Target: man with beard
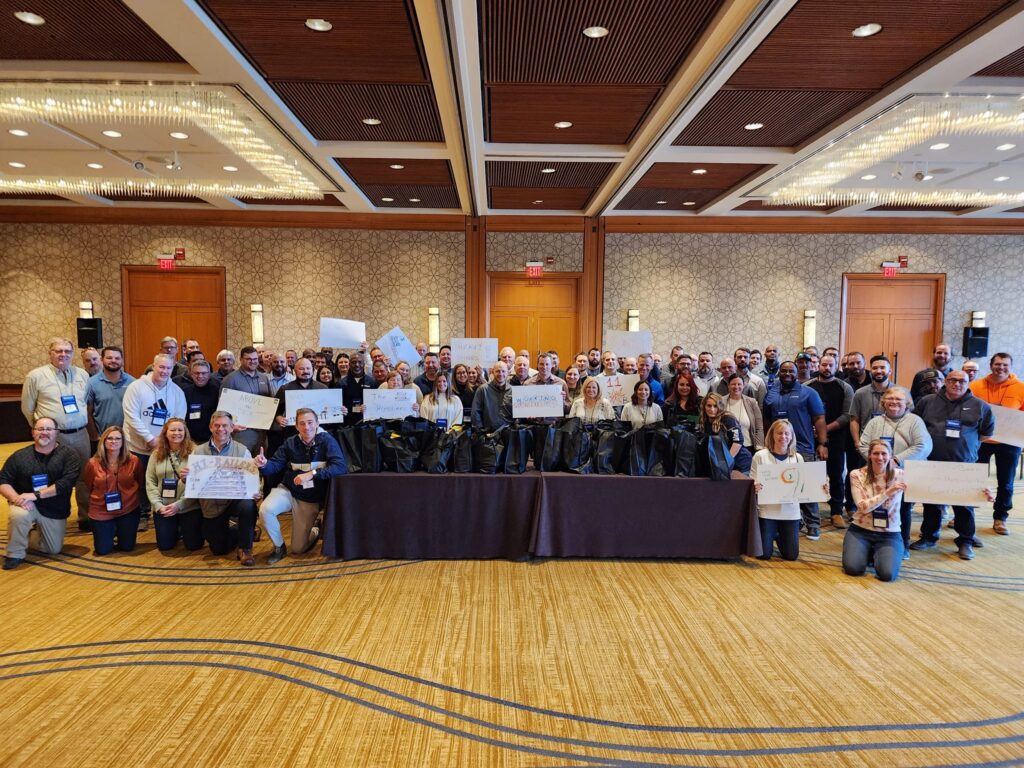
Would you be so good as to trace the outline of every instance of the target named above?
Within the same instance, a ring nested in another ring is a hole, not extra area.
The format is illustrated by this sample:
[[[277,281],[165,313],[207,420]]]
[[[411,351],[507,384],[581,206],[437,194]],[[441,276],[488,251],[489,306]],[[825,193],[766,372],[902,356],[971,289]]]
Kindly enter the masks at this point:
[[[186,427],[193,441],[197,444],[210,440],[209,423],[213,413],[216,409],[220,395],[220,384],[212,380],[211,368],[208,361],[194,356],[189,367],[189,380],[180,385],[187,404]]]
[[[767,388],[773,387],[777,381],[780,362],[778,345],[770,344],[765,347],[764,354],[764,366],[755,372],[764,380]]]
[[[848,354],[846,360],[845,379],[851,386],[855,392],[861,388],[867,386],[871,383],[872,379],[865,367],[865,359],[862,353],[854,351]]]
[[[779,367],[779,386],[771,388],[766,395],[763,409],[766,434],[774,420],[787,419],[792,425],[798,451],[805,461],[827,460],[828,456],[826,424],[824,405],[816,391],[798,382],[796,364],[788,360]],[[820,516],[817,502],[800,504],[808,540],[818,540],[820,536]]]
[[[736,372],[744,380],[745,388],[753,393],[749,395],[756,399],[759,405],[762,405],[767,392],[767,385],[761,377],[751,371],[750,364],[750,351],[746,348],[741,347],[736,349],[734,353],[734,361],[736,368]]]
[[[285,412],[287,401],[287,391],[321,390],[328,389],[327,385],[313,379],[313,367],[309,360],[301,359],[296,362],[295,379],[282,386],[277,395],[279,399],[271,440],[274,449],[267,452],[273,457],[282,443],[296,434],[296,427],[288,424]],[[348,357],[344,358],[346,373],[348,369]],[[343,414],[348,411],[343,405]],[[343,359],[339,355],[339,360]]]
[[[697,369],[694,374],[694,378],[700,388],[702,381],[706,390],[710,389],[712,381],[716,375],[713,366],[713,362],[714,358],[711,352],[704,351],[698,354],[697,361]]]
[[[602,361],[601,350],[596,347],[589,349],[587,354],[588,362],[588,367],[587,376],[597,376],[602,374]]]
[[[90,377],[98,374],[101,370],[101,354],[93,347],[87,347],[81,350],[80,355],[82,362],[82,367]]]
[[[272,397],[272,390],[268,374],[260,370],[260,354],[255,346],[245,346],[240,351],[240,368],[225,378],[221,384],[222,390],[230,389],[257,396]],[[251,454],[259,453],[260,448],[265,447],[267,430],[244,427],[233,423],[234,434],[233,439],[245,446]]]
[[[472,409],[472,423],[474,428],[488,432],[492,432],[502,426],[510,424],[512,419],[512,401],[511,390],[507,382],[508,378],[508,369],[504,362],[499,361],[491,368],[489,381],[477,389],[474,397]]]
[[[804,352],[799,352],[795,358],[795,363],[797,367],[797,381],[802,384],[808,384],[812,377],[811,372],[811,354]]]
[[[891,364],[887,357],[880,355],[872,356],[870,363],[870,373],[867,386],[858,387],[856,383],[858,373],[863,373],[863,357],[858,353],[851,353],[849,358],[850,372],[846,382],[855,390],[850,410],[849,434],[851,438],[847,441],[846,460],[847,473],[864,466],[865,462],[859,451],[860,436],[863,429],[872,418],[883,415],[882,396],[893,385],[890,380]],[[852,513],[856,509],[849,483],[848,473],[845,487],[846,509]]]
[[[123,405],[124,395],[128,385],[136,379],[123,370],[123,351],[117,346],[108,346],[103,348],[101,357],[102,369],[89,379],[86,395],[86,400],[97,434],[101,434],[109,426],[122,426],[124,418]]]
[[[921,391],[921,387],[924,381],[926,373],[931,370],[938,371],[945,378],[954,368],[950,365],[951,353],[950,345],[944,344],[935,345],[933,352],[933,363],[931,367],[923,369],[915,374],[911,387],[911,396],[916,403],[922,395]]]
[[[850,410],[854,394],[851,386],[845,382],[835,378],[836,358],[831,355],[826,355],[820,359],[818,376],[807,385],[819,395],[824,405],[828,452],[827,465],[830,493],[829,503],[832,523],[835,528],[840,529],[847,527],[843,518],[844,500],[844,474],[846,445],[849,437]]]
[[[271,387],[272,396],[276,396],[279,389],[286,384],[295,380],[295,376],[291,372],[288,367],[285,355],[278,353],[270,353],[271,367],[269,376]]]

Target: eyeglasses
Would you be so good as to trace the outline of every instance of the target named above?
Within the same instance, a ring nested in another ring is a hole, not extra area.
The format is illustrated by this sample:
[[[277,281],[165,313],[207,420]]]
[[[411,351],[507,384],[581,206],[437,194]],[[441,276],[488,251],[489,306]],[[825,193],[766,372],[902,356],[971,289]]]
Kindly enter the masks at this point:
[[[968,380],[965,378],[946,378],[946,384],[966,385]]]
[[[56,432],[56,428],[40,428],[36,427],[31,431],[43,433],[47,433]]]

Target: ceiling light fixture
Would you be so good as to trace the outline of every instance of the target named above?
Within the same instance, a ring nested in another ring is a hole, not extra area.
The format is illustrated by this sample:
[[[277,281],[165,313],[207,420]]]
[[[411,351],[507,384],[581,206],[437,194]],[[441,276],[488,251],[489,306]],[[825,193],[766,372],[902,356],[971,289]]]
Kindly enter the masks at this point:
[[[569,121],[560,121],[553,124],[556,129],[565,129],[573,127],[573,123]]]
[[[949,143],[940,142],[930,146],[929,149],[938,151],[939,150],[943,150],[949,147]]]
[[[687,201],[682,204],[687,207],[691,206],[695,206],[697,204],[693,201]]]
[[[375,118],[364,118],[361,122],[367,125],[372,126],[380,125],[383,122],[379,119]]]
[[[752,131],[761,130],[764,126],[764,124],[759,122],[754,122],[744,125],[745,130]]]
[[[1010,177],[1006,176],[999,176],[994,178],[995,183],[996,182],[1003,182],[1009,180]]]
[[[305,20],[305,26],[311,30],[319,32],[325,32],[329,31],[333,28],[333,24],[321,18],[309,18]]]
[[[542,173],[547,174],[553,173],[557,171],[556,170],[555,168],[548,167],[541,170]]]
[[[98,170],[103,169],[103,165],[99,163],[91,162],[92,163],[87,163],[87,167],[92,168],[90,169]]]
[[[189,134],[179,131],[174,131],[169,133],[169,136],[177,140],[185,140],[189,138]]]
[[[544,200],[538,199],[533,201],[532,200],[532,204],[536,205],[538,204],[542,204]]]
[[[857,27],[852,32],[852,36],[856,38],[866,38],[877,34],[882,31],[883,28],[881,24],[875,23],[869,23]]]
[[[110,138],[122,138],[122,133],[112,129],[102,131],[102,134]]]
[[[609,34],[609,30],[602,26],[591,26],[582,30],[583,35],[592,39],[597,39],[605,37]]]
[[[868,181],[876,179],[878,177],[874,174],[867,174],[860,177],[863,180],[868,180]]]
[[[658,200],[657,202],[656,200],[656,205],[666,205],[668,201],[662,200]]]
[[[409,201],[411,203],[417,203],[421,202],[421,199],[419,198],[410,198]]]
[[[394,202],[394,198],[388,197],[382,197],[381,200],[383,202]]]
[[[9,166],[14,168],[21,169],[26,168],[26,165],[23,163],[15,161],[7,162]]]
[[[25,137],[29,135],[29,133],[22,129],[10,129],[8,132],[12,135],[18,137]]]
[[[931,180],[935,177],[934,176],[930,174],[924,174],[921,180],[923,181],[927,181]]]
[[[404,169],[405,166],[401,164],[392,164],[388,167],[395,170],[400,170]]]
[[[19,21],[32,26],[40,26],[46,23],[44,17],[34,13],[26,11],[18,11],[13,14]]]
[[[237,172],[238,168],[236,166],[230,165],[226,165],[222,167],[224,171],[231,172]]]
[[[703,168],[697,168],[692,170],[692,174],[697,175],[705,175],[707,172],[707,170]]]
[[[1017,144],[1009,143],[1005,143],[996,147],[996,151],[1007,151],[1015,148]]]

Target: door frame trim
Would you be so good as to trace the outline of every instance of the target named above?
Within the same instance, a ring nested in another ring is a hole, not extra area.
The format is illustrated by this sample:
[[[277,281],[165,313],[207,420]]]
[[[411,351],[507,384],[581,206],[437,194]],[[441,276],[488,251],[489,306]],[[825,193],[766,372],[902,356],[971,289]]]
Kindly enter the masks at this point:
[[[901,273],[891,278],[883,278],[880,273],[849,273],[842,273],[840,317],[838,345],[843,345],[847,324],[848,296],[850,279],[866,279],[902,282],[921,280],[927,280],[934,281],[936,294],[935,326],[933,337],[932,347],[944,341],[944,315],[947,273]]]
[[[582,345],[583,339],[587,338],[586,330],[588,319],[582,309],[586,272],[545,272],[541,278],[528,278],[521,272],[509,272],[486,272],[484,283],[484,299],[482,308],[484,316],[482,329],[486,338],[490,337],[491,331],[490,323],[491,315],[491,288],[493,279],[514,279],[520,281],[531,280],[540,281],[570,278],[575,281],[575,309],[577,317],[577,339]]]

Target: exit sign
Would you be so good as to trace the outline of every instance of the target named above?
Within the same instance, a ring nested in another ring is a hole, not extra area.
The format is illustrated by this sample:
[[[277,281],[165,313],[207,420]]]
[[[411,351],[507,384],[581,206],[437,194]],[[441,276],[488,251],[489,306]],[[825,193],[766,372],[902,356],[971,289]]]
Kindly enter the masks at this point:
[[[175,269],[175,260],[172,256],[171,258],[160,258],[158,261],[158,265],[160,270],[171,271]]]
[[[882,276],[886,278],[891,278],[897,276],[899,267],[886,266],[882,268]]]
[[[537,261],[531,261],[526,263],[526,273],[528,278],[540,278],[543,274],[543,262]]]

